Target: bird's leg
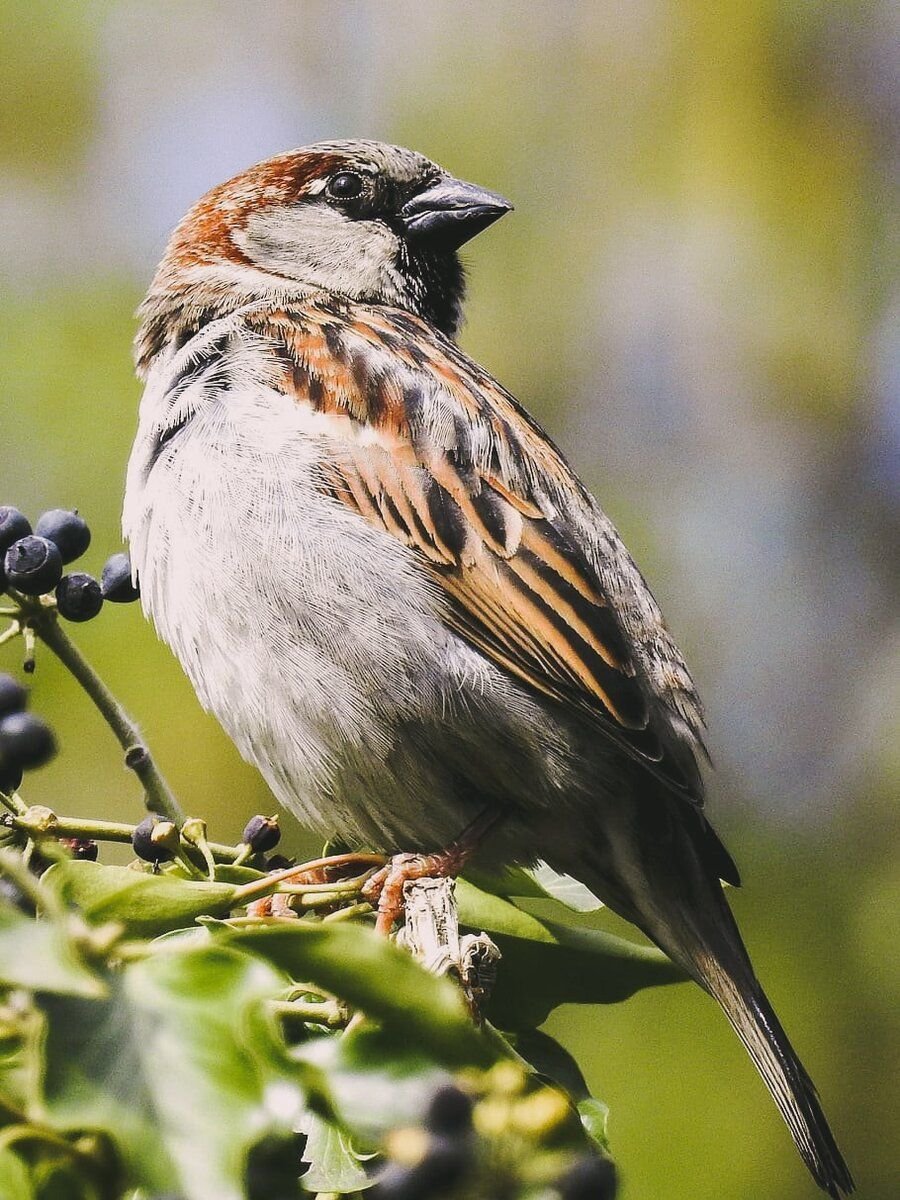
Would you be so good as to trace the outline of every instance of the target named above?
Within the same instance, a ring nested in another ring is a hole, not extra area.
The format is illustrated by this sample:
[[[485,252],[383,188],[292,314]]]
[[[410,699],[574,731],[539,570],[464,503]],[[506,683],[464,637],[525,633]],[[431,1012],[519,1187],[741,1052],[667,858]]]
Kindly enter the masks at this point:
[[[388,863],[368,880],[362,891],[364,898],[373,903],[377,900],[376,930],[385,935],[389,934],[395,922],[403,912],[403,888],[405,883],[416,879],[455,877],[460,873],[502,815],[499,810],[485,810],[452,842],[444,849],[431,853],[403,853],[393,856]]]

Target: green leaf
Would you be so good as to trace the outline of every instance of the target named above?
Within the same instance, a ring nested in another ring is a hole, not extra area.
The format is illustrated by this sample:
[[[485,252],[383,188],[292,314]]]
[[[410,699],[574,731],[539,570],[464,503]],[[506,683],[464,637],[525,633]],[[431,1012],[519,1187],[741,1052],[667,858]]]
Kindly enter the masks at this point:
[[[487,1013],[493,1023],[504,1029],[521,1029],[539,1026],[554,1008],[563,1003],[609,1003],[623,1000],[641,988],[684,980],[686,976],[663,953],[598,930],[566,927],[537,917],[496,896],[485,893],[464,879],[457,880],[457,895],[460,923],[472,929],[492,934],[502,953],[495,990]]]
[[[363,1026],[351,1030],[341,1036],[324,1036],[312,1039],[293,1049],[292,1058],[319,1071],[327,1089],[329,1102],[340,1122],[369,1142],[377,1142],[389,1129],[409,1124],[418,1124],[430,1096],[440,1083],[449,1079],[449,1073],[428,1056],[410,1046],[409,1041],[398,1031]]]
[[[504,898],[511,897],[539,899],[547,898],[547,894],[534,877],[531,872],[521,867],[508,866],[501,869],[490,871],[470,867],[465,870],[463,878],[481,891]]]
[[[45,1020],[33,997],[30,1004],[20,1001],[5,1003],[0,1008],[0,1123],[15,1123],[30,1117],[40,1117],[42,1100],[43,1055]]]
[[[603,902],[583,884],[571,876],[557,872],[545,862],[541,861],[533,868],[529,869],[527,873],[547,896],[562,903],[566,907],[577,912],[594,912],[604,907]]]
[[[301,1177],[303,1188],[312,1193],[353,1193],[372,1185],[362,1165],[364,1161],[373,1156],[357,1151],[351,1134],[313,1113],[307,1112],[298,1125],[298,1131],[308,1135],[303,1160],[309,1164],[308,1170]]]
[[[260,880],[265,877],[266,873],[244,865],[216,864],[216,882],[238,885],[242,885]]]
[[[67,996],[49,996],[42,998],[46,1019],[44,1095],[47,1122],[60,1131],[94,1129],[112,1136],[122,1156],[129,1177],[153,1190],[165,1191],[176,1184],[174,1167],[161,1138],[141,1056],[142,1029],[125,993],[121,978],[112,979],[106,996],[99,1001]]]
[[[104,990],[101,980],[85,966],[72,939],[68,936],[63,923],[46,919],[37,921],[7,903],[0,903],[0,985],[25,988],[34,991],[86,996],[100,996]]]
[[[262,1003],[283,991],[284,979],[264,962],[226,947],[215,945],[185,952],[162,953],[130,967],[126,975],[126,992],[143,1029],[140,1056],[168,1152],[175,1163],[181,1188],[191,1200],[243,1200],[245,1160],[250,1145],[264,1135],[290,1132],[304,1102],[299,1088],[274,1068],[275,1056],[268,1050]]]
[[[48,1007],[46,1099],[50,1119],[58,1129],[98,1128],[112,1135],[127,1165],[129,1178],[153,1191],[175,1189],[191,1200],[244,1200],[244,1173],[250,1145],[268,1135],[287,1136],[303,1104],[298,1084],[286,1076],[267,1041],[275,1034],[263,1019],[264,1001],[282,992],[285,980],[265,962],[222,946],[164,950],[143,961],[130,964],[110,984],[110,995],[101,1002],[51,996]]]
[[[603,903],[584,885],[570,876],[558,873],[545,862],[539,861],[534,868],[508,867],[498,871],[490,872],[477,869],[467,869],[463,877],[483,891],[502,897],[545,899],[555,901],[574,911],[581,912],[595,911],[603,907]]]
[[[576,1107],[586,1133],[597,1148],[607,1154],[610,1150],[607,1132],[609,1109],[605,1103],[593,1097],[585,1097],[577,1103]]]
[[[539,1030],[527,1030],[515,1038],[516,1049],[534,1068],[539,1074],[557,1084],[565,1090],[574,1102],[586,1134],[603,1153],[609,1153],[607,1134],[608,1106],[591,1095],[579,1065],[572,1055],[556,1040]]]
[[[43,881],[68,904],[76,906],[88,921],[95,924],[118,921],[124,924],[129,935],[150,937],[191,924],[200,915],[225,916],[234,904],[234,886],[226,883],[188,880],[173,874],[157,874],[85,861],[68,860],[56,863],[43,875]]]
[[[30,1174],[24,1162],[12,1149],[6,1148],[0,1150],[0,1200],[35,1200],[35,1194],[30,1181]]]
[[[542,1076],[562,1087],[575,1101],[588,1097],[590,1093],[582,1072],[575,1058],[556,1040],[541,1030],[529,1029],[518,1034],[513,1038],[516,1051]]]
[[[459,988],[448,979],[431,975],[408,954],[364,926],[343,923],[313,923],[300,920],[286,924],[255,923],[243,926],[210,926],[213,936],[227,945],[242,947],[271,961],[296,980],[312,983],[337,996],[393,1030],[399,1030],[408,1044],[416,1046],[448,1065],[488,1063],[494,1056],[472,1023]]]

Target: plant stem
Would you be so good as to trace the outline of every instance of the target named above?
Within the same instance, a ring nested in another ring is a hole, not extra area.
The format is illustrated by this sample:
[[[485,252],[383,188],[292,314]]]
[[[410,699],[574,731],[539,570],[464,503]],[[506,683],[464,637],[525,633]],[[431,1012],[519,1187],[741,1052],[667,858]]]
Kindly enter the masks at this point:
[[[65,920],[66,912],[64,906],[54,891],[42,885],[39,879],[32,874],[21,855],[0,848],[0,875],[5,875],[41,910],[53,920],[60,921]]]
[[[127,844],[131,842],[135,826],[129,823],[56,816],[51,829],[46,832],[46,836],[56,838],[73,838],[112,842]],[[233,863],[242,848],[217,843],[208,843],[216,862]],[[21,810],[14,814],[12,823],[30,834],[32,828],[27,818],[29,809],[23,805]],[[194,847],[188,847],[189,854]]]
[[[147,809],[171,821],[180,828],[185,818],[176,798],[155,763],[135,724],[60,625],[55,612],[47,611],[39,614],[33,621],[34,630],[81,685],[109,726],[123,750],[125,763],[137,776],[144,788]]]
[[[296,883],[298,875],[317,870],[355,865],[382,867],[387,862],[384,855],[361,853],[348,853],[340,855],[324,857],[268,874],[262,879],[237,887],[234,894],[235,905],[242,905],[278,890],[283,882]],[[340,881],[335,881],[335,886],[340,887]]]
[[[0,801],[9,811],[15,815],[21,815],[25,813],[28,807],[15,790],[9,793],[0,792]]]
[[[348,1019],[348,1015],[345,1005],[333,1000],[320,1002],[298,1001],[270,1001],[270,1009],[281,1018],[325,1025],[331,1028],[337,1028],[345,1025]]]

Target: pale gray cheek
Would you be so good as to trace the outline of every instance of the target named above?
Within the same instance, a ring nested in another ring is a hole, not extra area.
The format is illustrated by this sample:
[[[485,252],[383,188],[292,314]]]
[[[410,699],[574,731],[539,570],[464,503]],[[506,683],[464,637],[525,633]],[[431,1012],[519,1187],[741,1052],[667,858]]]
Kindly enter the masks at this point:
[[[403,301],[406,285],[398,269],[400,246],[398,236],[380,221],[353,221],[337,211],[322,205],[307,205],[259,212],[251,217],[245,230],[235,235],[235,241],[252,262],[261,269],[271,271],[311,287],[337,292],[355,299],[385,298],[398,303]]]

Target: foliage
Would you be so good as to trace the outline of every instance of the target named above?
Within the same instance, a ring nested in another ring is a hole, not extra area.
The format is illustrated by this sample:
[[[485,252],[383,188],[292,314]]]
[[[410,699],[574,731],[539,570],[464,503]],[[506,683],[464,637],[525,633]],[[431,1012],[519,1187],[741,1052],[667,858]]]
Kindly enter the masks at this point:
[[[36,636],[68,666],[115,732],[158,813],[138,826],[62,816],[44,806],[29,806],[15,790],[0,796],[6,808],[0,838],[0,1200],[138,1200],[173,1193],[188,1200],[265,1200],[306,1195],[450,1196],[547,1198],[566,1194],[566,1174],[594,1161],[604,1173],[595,1193],[611,1195],[615,1180],[607,1163],[606,1109],[588,1090],[574,1059],[536,1026],[564,1002],[611,1002],[680,976],[662,955],[606,934],[569,928],[522,906],[537,899],[550,912],[596,907],[590,893],[546,868],[457,882],[458,919],[468,930],[488,932],[502,952],[497,988],[480,1013],[454,978],[428,972],[411,954],[371,929],[374,913],[363,892],[382,860],[372,854],[344,853],[274,870],[255,840],[264,825],[270,850],[279,835],[274,820],[255,818],[236,847],[210,843],[202,820],[184,820],[139,735],[61,627],[50,597],[28,598],[9,591],[32,663]],[[138,856],[127,865],[92,861],[97,840],[131,841]],[[438,1117],[449,1089],[468,1114],[449,1136]]]

